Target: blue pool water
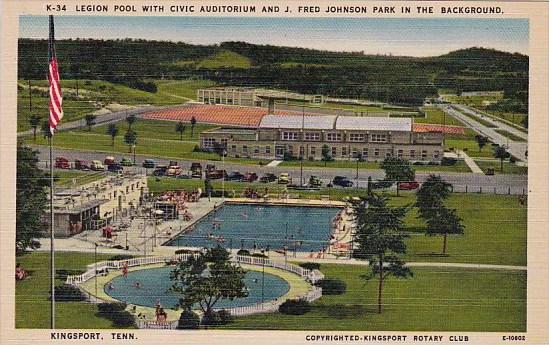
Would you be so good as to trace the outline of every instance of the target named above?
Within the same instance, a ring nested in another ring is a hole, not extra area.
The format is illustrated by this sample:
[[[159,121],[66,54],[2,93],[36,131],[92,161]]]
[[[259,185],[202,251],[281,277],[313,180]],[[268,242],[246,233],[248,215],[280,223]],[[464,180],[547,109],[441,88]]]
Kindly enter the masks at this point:
[[[173,284],[169,277],[170,273],[175,267],[162,267],[158,268],[138,270],[128,273],[127,277],[119,276],[111,280],[112,286],[112,290],[105,286],[105,293],[118,300],[131,304],[143,306],[154,307],[158,300],[165,308],[171,308],[177,305],[179,298],[177,294],[168,290]],[[216,303],[215,308],[225,308],[250,305],[262,302],[262,287],[263,285],[263,301],[267,302],[278,298],[288,292],[289,288],[289,284],[283,279],[277,276],[265,273],[264,280],[264,286],[262,279],[262,272],[254,271],[247,271],[245,278],[245,283],[248,289],[248,296],[244,298],[240,298],[232,300],[221,300]],[[141,284],[140,288],[134,287],[135,281]]]
[[[226,204],[194,224],[192,230],[178,236],[165,244],[171,246],[200,247],[213,247],[219,245],[228,248],[261,249],[278,250],[286,246],[289,251],[318,251],[329,244],[331,221],[340,209],[332,207],[317,207],[237,204]]]

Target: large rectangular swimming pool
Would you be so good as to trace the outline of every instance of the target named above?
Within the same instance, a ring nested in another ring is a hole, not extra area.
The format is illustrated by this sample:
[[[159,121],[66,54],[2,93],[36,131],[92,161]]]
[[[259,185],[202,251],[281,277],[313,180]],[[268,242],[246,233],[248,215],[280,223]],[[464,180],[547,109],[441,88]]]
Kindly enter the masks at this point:
[[[288,251],[317,251],[328,246],[331,234],[331,221],[341,209],[332,207],[289,206],[246,204],[225,204],[198,221],[182,233],[165,244],[171,246],[194,247],[212,247],[220,245],[226,248],[238,248],[263,250],[282,250],[285,246]]]

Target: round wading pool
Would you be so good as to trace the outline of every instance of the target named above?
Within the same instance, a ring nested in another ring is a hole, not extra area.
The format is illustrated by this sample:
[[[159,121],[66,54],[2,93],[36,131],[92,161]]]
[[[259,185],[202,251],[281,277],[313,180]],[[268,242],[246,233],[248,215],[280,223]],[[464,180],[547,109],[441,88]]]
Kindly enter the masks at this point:
[[[171,308],[178,304],[179,299],[179,295],[169,290],[173,283],[170,279],[170,273],[175,267],[162,267],[138,270],[128,273],[127,277],[119,276],[112,279],[104,288],[105,293],[115,299],[131,304],[149,307],[154,307],[158,300],[164,307]],[[229,308],[233,307],[246,306],[262,302],[262,295],[265,302],[274,300],[284,295],[288,292],[290,287],[287,281],[277,276],[265,272],[264,277],[261,271],[247,271],[245,278],[245,283],[248,290],[248,296],[244,298],[240,298],[232,300],[221,300],[215,304],[215,308]],[[140,287],[135,287],[138,281]]]

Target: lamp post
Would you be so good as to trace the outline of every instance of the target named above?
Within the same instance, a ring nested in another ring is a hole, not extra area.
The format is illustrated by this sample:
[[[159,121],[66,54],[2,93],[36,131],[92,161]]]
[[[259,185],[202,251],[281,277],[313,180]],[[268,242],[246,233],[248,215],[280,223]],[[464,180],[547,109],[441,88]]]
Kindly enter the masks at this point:
[[[224,203],[225,199],[225,156],[227,153],[226,149],[224,148],[223,147],[222,154],[222,176],[222,200]]]
[[[133,164],[136,165],[136,145],[134,144],[132,145],[133,153]]]
[[[98,245],[97,243],[93,243],[95,244],[94,249],[94,253],[95,271],[94,279],[95,281],[95,294],[96,300],[98,295],[98,290],[97,273],[98,275],[97,268],[97,249]]]
[[[363,161],[362,160],[362,155],[361,153],[357,153],[356,156],[356,188],[359,188],[359,162]]]

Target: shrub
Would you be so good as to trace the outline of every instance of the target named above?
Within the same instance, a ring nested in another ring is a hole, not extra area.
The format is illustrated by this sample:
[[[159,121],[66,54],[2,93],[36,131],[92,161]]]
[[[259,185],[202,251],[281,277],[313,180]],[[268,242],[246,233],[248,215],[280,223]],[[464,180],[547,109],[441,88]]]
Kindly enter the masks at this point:
[[[289,299],[282,303],[279,307],[279,312],[283,314],[292,315],[302,315],[310,311],[311,309],[310,303],[303,299]]]
[[[121,302],[115,302],[111,303],[102,303],[98,304],[98,311],[97,316],[105,318],[112,321],[114,326],[121,327],[135,327],[135,319],[133,315],[129,312],[125,310],[127,305]]]
[[[195,145],[193,149],[193,152],[200,152],[202,151],[199,146],[200,145]]]
[[[86,300],[86,297],[79,288],[71,285],[61,285],[55,287],[55,301],[65,301],[69,302],[76,301],[82,301]]]
[[[200,324],[200,319],[199,315],[194,312],[190,310],[184,310],[181,314],[178,323],[177,329],[198,329]]]
[[[116,261],[121,260],[125,260],[134,258],[135,256],[127,254],[119,254],[121,255],[116,255],[112,256],[109,260]]]
[[[260,253],[254,253],[250,256],[254,257],[267,258],[268,258],[268,256],[264,254]]]
[[[205,325],[210,325],[215,326],[220,325],[224,325],[232,321],[232,317],[228,311],[224,310],[219,310],[221,311],[212,311],[208,313],[205,313],[202,319],[202,324]]]
[[[220,310],[216,313],[218,314],[220,323],[224,325],[229,323],[233,321],[233,318],[229,311],[228,311],[224,309]]]
[[[314,270],[318,270],[320,268],[320,264],[318,263],[308,262],[304,262],[306,263],[299,263],[299,266],[305,269]]]
[[[420,161],[417,161],[412,164],[415,165],[419,166],[426,165],[424,163]]]
[[[516,157],[515,157],[511,155],[509,159],[509,162],[512,164],[516,163],[517,160]]]
[[[441,161],[441,165],[446,166],[452,166],[456,164],[457,163],[457,159],[453,158],[445,157],[443,157]]]
[[[237,255],[246,256],[250,256],[250,252],[248,250],[244,249],[240,249],[237,253]]]
[[[175,251],[175,254],[193,254],[201,252],[199,250],[185,249],[179,249]]]
[[[345,293],[346,291],[346,283],[343,281],[339,279],[322,279],[316,283],[316,285],[321,287],[323,295],[340,295]]]

